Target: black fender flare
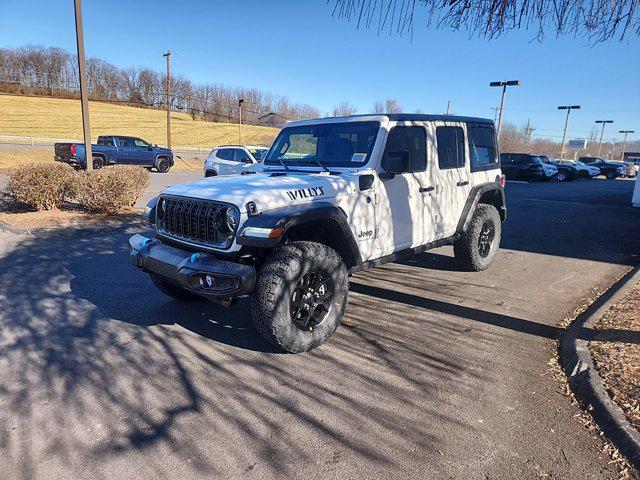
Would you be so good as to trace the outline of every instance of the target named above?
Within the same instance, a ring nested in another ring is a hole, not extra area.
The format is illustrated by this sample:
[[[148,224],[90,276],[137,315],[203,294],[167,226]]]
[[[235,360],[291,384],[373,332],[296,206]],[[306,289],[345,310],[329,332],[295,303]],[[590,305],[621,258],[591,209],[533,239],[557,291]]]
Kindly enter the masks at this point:
[[[506,213],[507,213],[504,189],[498,181],[472,187],[467,199],[456,229],[456,233],[461,234],[466,230],[478,204],[482,196],[489,192],[495,192],[499,197],[500,207],[498,210],[502,222],[506,221]]]
[[[319,221],[329,220],[335,223],[346,243],[345,247],[358,266],[362,262],[359,248],[348,223],[346,215],[339,207],[327,202],[314,202],[281,207],[249,217],[240,230],[236,240],[239,245],[266,248],[277,247],[290,229],[296,226],[304,224],[312,224]],[[284,233],[276,238],[264,238],[252,237],[243,235],[243,230],[248,227],[267,228],[271,229],[284,228]]]

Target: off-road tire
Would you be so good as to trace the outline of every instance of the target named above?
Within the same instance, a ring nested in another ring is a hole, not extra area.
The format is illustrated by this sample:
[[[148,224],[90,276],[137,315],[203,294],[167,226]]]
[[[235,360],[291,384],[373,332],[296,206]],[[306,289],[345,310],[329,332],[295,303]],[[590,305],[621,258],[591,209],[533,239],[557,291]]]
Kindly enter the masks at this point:
[[[289,353],[300,353],[317,347],[326,341],[334,332],[339,325],[346,306],[349,288],[347,269],[340,255],[330,247],[318,243],[302,241],[282,246],[275,250],[259,270],[255,289],[251,303],[252,319],[259,334],[273,345]],[[311,330],[302,330],[295,325],[290,312],[290,304],[293,293],[301,277],[314,270],[324,270],[330,275],[333,286],[333,295],[330,308],[323,321]]]
[[[154,285],[164,294],[172,298],[180,300],[190,300],[199,299],[199,296],[180,287],[169,282],[160,276],[152,273],[151,272],[150,277]]]
[[[480,271],[484,270],[490,266],[498,252],[501,235],[501,222],[499,214],[497,210],[493,205],[483,204],[478,204],[466,231],[462,234],[461,238],[454,243],[454,253],[457,264],[462,269],[470,271]],[[493,239],[490,250],[485,257],[481,256],[479,245],[480,237],[483,227],[488,221],[495,229]]]
[[[170,169],[170,162],[168,158],[164,157],[159,157],[156,162],[156,166],[155,164],[156,170],[160,173],[168,173]]]

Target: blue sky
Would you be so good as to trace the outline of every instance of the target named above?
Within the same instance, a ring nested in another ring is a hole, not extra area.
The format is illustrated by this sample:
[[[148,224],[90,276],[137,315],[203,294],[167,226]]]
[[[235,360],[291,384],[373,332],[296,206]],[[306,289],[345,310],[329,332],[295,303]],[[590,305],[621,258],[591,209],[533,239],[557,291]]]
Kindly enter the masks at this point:
[[[592,47],[583,39],[547,37],[543,42],[533,40],[535,31],[513,32],[498,40],[471,38],[467,32],[442,31],[417,24],[412,43],[409,38],[356,29],[355,25],[332,18],[327,0],[217,1],[84,0],[86,54],[102,58],[121,67],[145,66],[160,70],[164,67],[162,52],[169,48],[173,50],[172,70],[197,82],[217,82],[235,86],[253,87],[289,96],[293,101],[313,104],[325,113],[342,101],[348,101],[364,113],[370,111],[374,101],[395,98],[406,111],[443,112],[449,99],[455,114],[493,117],[491,107],[499,104],[499,89],[487,87],[490,80],[520,79],[523,85],[509,90],[504,119],[522,126],[530,117],[536,135],[560,140],[565,116],[555,108],[562,104],[581,104],[583,109],[572,113],[570,137],[587,137],[597,118],[614,119],[604,138],[622,137],[616,131],[629,128],[639,132],[633,138],[640,139],[640,42],[636,37],[624,42],[612,41]],[[32,0],[23,2],[0,0],[0,46],[13,47],[30,43],[75,50],[72,0]]]

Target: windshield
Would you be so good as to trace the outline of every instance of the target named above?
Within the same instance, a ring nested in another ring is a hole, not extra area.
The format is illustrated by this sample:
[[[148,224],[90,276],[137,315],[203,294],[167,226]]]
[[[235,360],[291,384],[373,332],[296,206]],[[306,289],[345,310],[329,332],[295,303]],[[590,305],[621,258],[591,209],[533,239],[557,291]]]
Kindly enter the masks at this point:
[[[258,162],[262,162],[264,156],[268,151],[268,149],[264,148],[250,148],[249,151]]]
[[[327,167],[359,167],[365,165],[369,160],[380,126],[379,122],[347,122],[343,123],[332,123],[284,128],[277,138],[268,156],[263,163],[267,165],[278,165],[282,162],[288,165],[316,165],[320,163]]]

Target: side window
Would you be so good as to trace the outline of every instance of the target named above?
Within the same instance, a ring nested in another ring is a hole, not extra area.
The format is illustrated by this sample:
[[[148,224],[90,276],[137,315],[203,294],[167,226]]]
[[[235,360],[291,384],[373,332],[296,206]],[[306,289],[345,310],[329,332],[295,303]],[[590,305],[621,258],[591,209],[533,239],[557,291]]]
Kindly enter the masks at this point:
[[[133,139],[136,147],[141,148],[148,148],[149,146],[150,145],[146,142],[138,138],[135,138]]]
[[[216,154],[216,157],[223,160],[229,160],[229,161],[233,160],[234,149],[224,148],[226,149],[219,149]]]
[[[436,127],[436,136],[438,156],[438,165],[441,170],[464,167],[465,162],[464,141],[464,133],[462,128],[458,127]]]
[[[498,160],[496,153],[496,145],[494,132],[492,128],[487,126],[480,126],[468,125],[467,130],[470,154],[470,163],[472,172],[486,170],[493,168],[497,168]]]
[[[233,149],[235,150],[235,154],[234,161],[238,162],[249,163],[253,163],[248,153],[242,149]]]
[[[393,128],[390,132],[388,137],[382,162],[382,166],[385,171],[395,173],[416,172],[426,170],[427,164],[426,141],[426,130],[422,127],[405,127],[399,126]]]
[[[122,148],[133,148],[133,143],[130,138],[126,137],[117,137],[117,140],[119,145],[118,146]]]
[[[113,146],[114,144],[112,137],[99,137],[98,141],[98,145],[109,146]]]

